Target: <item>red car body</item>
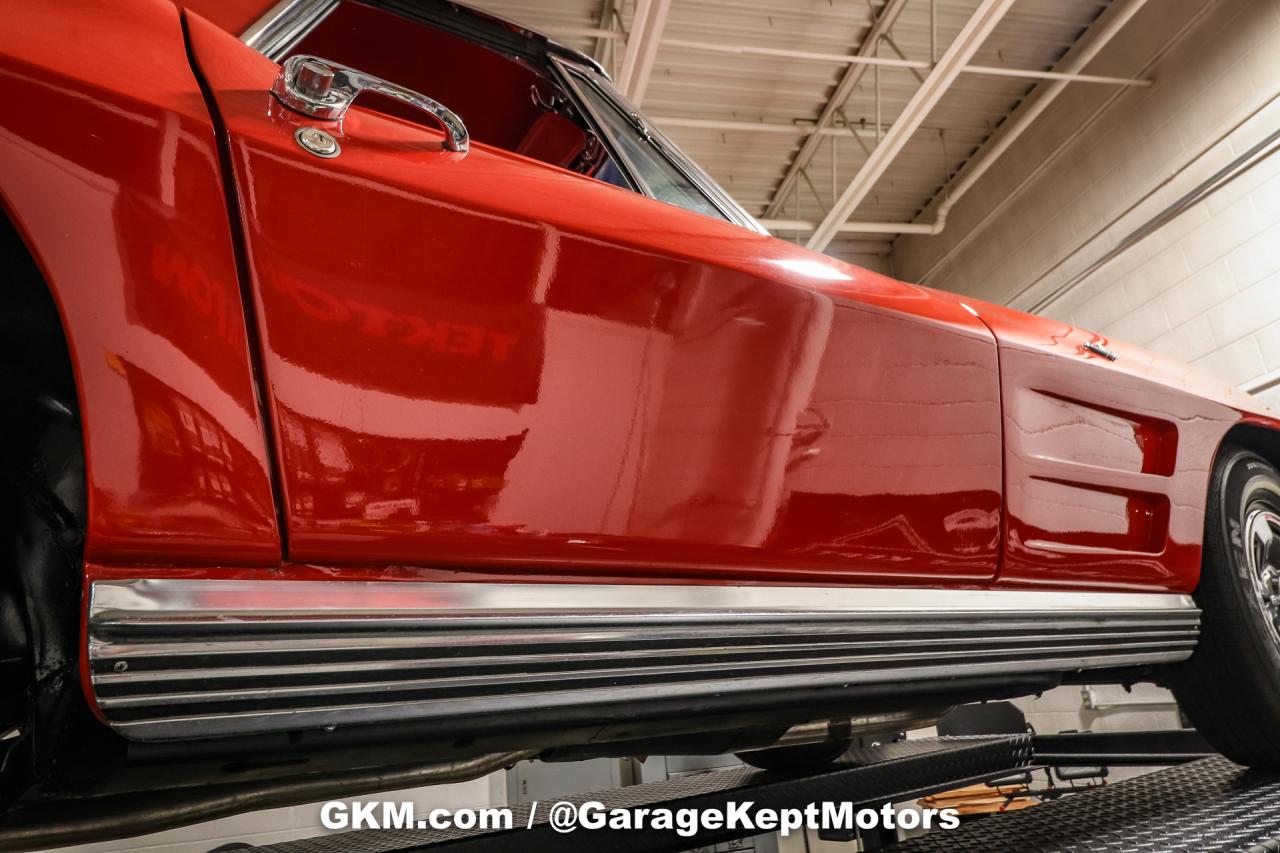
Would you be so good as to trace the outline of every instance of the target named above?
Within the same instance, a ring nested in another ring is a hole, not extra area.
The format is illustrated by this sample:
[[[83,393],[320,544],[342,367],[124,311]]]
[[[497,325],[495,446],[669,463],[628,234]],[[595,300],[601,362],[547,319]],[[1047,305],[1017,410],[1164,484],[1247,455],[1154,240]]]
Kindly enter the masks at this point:
[[[237,38],[267,3],[68,2],[10,5],[0,20],[0,72],[9,101],[0,123],[0,199],[57,303],[75,374],[87,462],[83,632],[96,585],[181,581],[296,582],[276,605],[304,612],[426,610],[448,584],[606,588],[711,587],[1188,594],[1197,586],[1208,479],[1217,449],[1229,435],[1271,435],[1280,423],[1245,395],[1221,388],[1183,366],[1059,322],[889,279],[733,224],[672,206],[485,142],[481,131],[468,153],[446,151],[437,129],[358,105],[334,128],[342,156],[323,160],[300,151],[293,134],[318,122],[284,107],[269,94],[281,67]],[[140,741],[183,739],[181,730],[129,731],[131,717],[102,706],[104,679],[81,647],[83,698],[98,717]],[[192,587],[209,590],[186,613],[249,610],[261,587]],[[351,16],[389,13],[346,3]]]
[[[190,12],[192,39],[233,137],[233,165],[255,183],[239,191],[257,329],[247,330],[211,120],[184,51],[177,9],[155,4],[15,9],[6,30],[42,37],[5,40],[14,99],[2,167],[6,208],[50,281],[68,331],[84,407],[91,488],[86,558],[93,574],[164,565],[220,576],[297,564],[347,568],[357,576],[403,577],[409,564],[534,579],[572,575],[842,583],[1021,585],[1190,591],[1195,586],[1207,464],[1185,471],[1174,463],[1198,453],[1203,463],[1233,425],[1278,426],[1258,405],[1172,362],[1107,341],[1122,357],[1113,363],[1082,348],[1096,334],[891,279],[479,144],[465,157],[428,147],[422,127],[360,109],[346,122],[341,167],[325,169],[294,154],[291,129],[308,122],[268,98],[278,66]],[[256,346],[277,441],[271,448],[254,394]],[[83,26],[110,29],[111,55],[76,38]],[[635,430],[653,430],[643,462],[630,461]],[[560,315],[601,327],[553,334]],[[271,488],[271,468],[280,471],[282,532]],[[1075,461],[1080,446],[1096,446],[1096,459]],[[1133,560],[1118,573],[1108,558]]]

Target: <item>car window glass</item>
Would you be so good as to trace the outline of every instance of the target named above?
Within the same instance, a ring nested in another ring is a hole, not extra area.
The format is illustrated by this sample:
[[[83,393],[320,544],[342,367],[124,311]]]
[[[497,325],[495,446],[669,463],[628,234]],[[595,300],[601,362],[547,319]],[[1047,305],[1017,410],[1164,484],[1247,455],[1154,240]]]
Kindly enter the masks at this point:
[[[647,187],[651,195],[656,199],[720,219],[728,218],[685,175],[672,164],[636,121],[621,111],[592,84],[574,75],[579,84],[577,88],[587,107],[602,125],[602,129],[618,148],[618,153],[633,169],[637,176]]]

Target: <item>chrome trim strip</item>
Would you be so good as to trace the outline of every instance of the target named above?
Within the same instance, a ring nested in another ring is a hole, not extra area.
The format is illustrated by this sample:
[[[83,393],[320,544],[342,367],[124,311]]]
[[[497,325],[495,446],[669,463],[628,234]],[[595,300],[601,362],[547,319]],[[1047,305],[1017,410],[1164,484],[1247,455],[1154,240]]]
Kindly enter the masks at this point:
[[[89,596],[89,658],[94,699],[114,728],[138,740],[223,736],[325,726],[447,718],[512,711],[815,687],[941,681],[962,676],[1037,673],[1172,662],[1189,657],[1198,635],[1199,613],[1183,595],[811,587],[528,584],[150,579],[94,582]]]
[[[208,714],[172,715],[130,720],[111,720],[112,728],[131,739],[140,741],[192,739],[343,725],[364,725],[524,711],[534,704],[540,709],[573,707],[578,705],[626,703],[655,699],[653,685],[641,685],[535,694],[525,693],[494,697],[449,699],[442,702],[390,701],[344,706],[313,706],[303,713],[293,709],[256,711],[245,715]],[[1049,658],[1033,669],[1019,662],[948,665],[945,678],[991,675],[1015,675],[1038,671],[1069,671],[1089,667],[1088,660],[1077,658]],[[720,694],[758,694],[761,684],[733,679],[723,679],[665,685],[659,698],[666,699]],[[825,673],[781,676],[770,681],[769,688],[776,690],[849,685],[850,673],[838,671]],[[1160,654],[1131,654],[1108,658],[1106,665],[1117,667],[1177,662],[1190,656],[1190,649]],[[875,671],[858,680],[863,684],[911,682],[920,678],[918,669],[888,669]]]
[[[1184,636],[1179,640],[1162,639],[1147,642],[1079,643],[1056,647],[1007,648],[945,651],[937,648],[904,654],[857,655],[814,658],[793,658],[785,661],[786,667],[848,670],[856,665],[928,663],[933,661],[965,663],[985,658],[1006,657],[1013,651],[1030,656],[1051,653],[1055,659],[1066,657],[1076,661],[1087,661],[1091,655],[1114,649],[1137,652],[1144,650],[1167,651],[1190,647],[1194,644]],[[224,672],[203,674],[199,679],[201,689],[193,691],[158,691],[118,697],[99,697],[99,704],[103,709],[152,706],[161,702],[169,706],[313,696],[316,692],[315,684],[218,689],[217,680]],[[362,695],[392,686],[406,692],[475,687],[509,687],[543,683],[547,676],[539,671],[480,675],[435,676],[425,679],[400,679],[393,681],[362,676],[358,679],[324,686],[323,695],[328,698],[346,695]],[[776,660],[752,661],[733,660],[725,662],[642,667],[646,677],[690,675],[726,672],[736,676],[750,670],[777,668]],[[560,672],[557,677],[561,683],[611,677],[620,672],[615,666]],[[154,683],[144,678],[121,679],[129,684]],[[566,656],[559,656],[553,662],[567,663]],[[95,678],[95,684],[104,684],[102,678]],[[188,673],[187,681],[196,680]],[[639,666],[628,670],[639,672]],[[264,674],[275,675],[271,669]]]
[[[207,683],[217,679],[250,679],[256,677],[404,671],[424,671],[463,668],[482,669],[499,665],[493,659],[481,657],[464,657],[441,660],[385,660],[285,665],[230,666],[208,671],[203,680]],[[1171,630],[1127,633],[1077,634],[1055,638],[1070,646],[1092,639],[1091,648],[1143,645],[1168,647],[1188,640],[1185,630]],[[93,675],[95,684],[153,684],[191,680],[190,671],[161,671],[124,673],[104,672]],[[966,654],[960,647],[977,645],[983,641],[970,638],[951,641],[952,651],[939,653],[931,641],[898,641],[898,647],[923,648],[924,652],[898,655],[904,659]],[[755,652],[780,652],[788,650],[787,646],[773,645],[721,651],[721,656],[742,657]],[[616,652],[581,652],[573,655],[578,662],[616,660]],[[553,664],[563,661],[562,655],[534,655],[520,656],[522,664]],[[683,658],[705,655],[705,651],[694,649],[669,649],[662,652],[666,658]],[[835,651],[849,647],[836,644],[804,647],[806,653]],[[129,653],[106,651],[100,659],[138,659]],[[1025,648],[1027,641],[1011,640],[1007,642],[1007,649]],[[111,704],[111,700],[103,699],[103,705]],[[823,661],[836,659],[824,656]]]
[[[239,36],[242,42],[271,59],[277,61],[339,5],[340,0],[280,0]]]
[[[1169,593],[1070,592],[869,587],[832,587],[537,583],[533,584],[186,579],[144,579],[93,582],[90,614],[95,620],[108,619],[112,610],[138,619],[161,613],[216,613],[222,623],[227,615],[295,618],[298,613],[318,614],[337,612],[344,621],[356,614],[413,614],[423,619],[465,615],[459,611],[512,612],[522,617],[562,622],[570,614],[625,616],[630,613],[645,615],[644,624],[654,624],[649,615],[655,611],[689,616],[699,613],[735,622],[741,614],[753,618],[858,613],[1036,613],[1074,611],[1078,613],[1196,610],[1191,596]]]
[[[204,660],[219,666],[218,675],[262,673],[268,671],[256,658],[276,658],[280,651],[271,641],[191,643],[121,644],[98,640],[95,645],[96,660],[124,659],[145,665],[148,658],[170,660],[182,656]],[[311,638],[292,638],[288,650],[303,653],[325,653],[338,657],[375,650],[392,653],[408,650],[423,653],[468,646],[489,639],[450,633],[446,642],[431,643],[397,638],[361,637],[358,645],[349,638],[322,644]],[[373,662],[310,663],[294,668],[285,663],[269,662],[270,671],[281,673],[307,673],[328,670],[354,671],[360,669],[443,668],[467,662],[476,667],[491,661],[484,657],[462,657],[441,661],[411,660],[405,663],[387,653],[384,660]],[[1125,623],[1123,631],[1098,632],[1079,629],[1051,635],[1058,641],[1093,639],[1121,641],[1139,638],[1177,639],[1185,636],[1186,625],[1170,622],[1156,624],[1157,630],[1133,630],[1145,626],[1140,623]],[[814,634],[820,641],[803,644],[809,652],[856,648],[874,642],[860,639],[841,641],[830,632]],[[949,639],[951,646],[979,645],[990,641],[989,631],[980,631],[972,637],[957,631]],[[109,672],[96,677],[102,684],[118,680],[157,680],[166,676],[149,670],[144,674],[136,672],[121,677]],[[775,641],[752,644],[749,650],[756,653],[783,652],[794,648],[799,644]],[[901,639],[896,644],[901,649],[935,648],[935,639]],[[702,654],[704,650],[694,647],[664,648],[664,655],[680,657]],[[861,627],[864,633],[882,633],[878,626],[839,627],[837,632],[857,638]],[[549,641],[545,635],[538,636],[538,646],[573,643],[567,635],[556,635]],[[523,662],[551,662],[558,659],[554,653],[521,655]],[[613,652],[575,652],[576,660],[609,659]],[[1005,642],[1012,646],[1021,640],[1001,625]],[[724,647],[720,654],[731,655],[745,651]],[[709,637],[727,643],[731,635]],[[650,643],[666,638],[644,637]],[[627,638],[611,634],[617,641]]]

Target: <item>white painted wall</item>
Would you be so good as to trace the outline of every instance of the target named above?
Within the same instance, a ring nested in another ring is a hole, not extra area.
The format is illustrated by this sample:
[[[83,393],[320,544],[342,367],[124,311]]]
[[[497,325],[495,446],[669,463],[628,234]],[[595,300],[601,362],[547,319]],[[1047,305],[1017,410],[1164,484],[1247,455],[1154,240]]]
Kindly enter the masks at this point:
[[[887,242],[860,240],[835,240],[828,248],[825,253],[860,267],[889,276],[894,276],[892,244]],[[794,235],[793,241],[802,244],[807,234]],[[790,235],[780,235],[785,237]]]
[[[1280,153],[1267,159],[1047,303],[1046,298],[1087,270],[1135,228],[1280,126],[1280,4],[1270,0],[1151,0],[1089,71],[1154,76],[1155,86],[1122,91],[1078,85],[1063,96],[954,210],[947,231],[937,238],[903,237],[895,242],[894,265],[904,278],[1041,313],[1190,362],[1273,403],[1280,403]]]

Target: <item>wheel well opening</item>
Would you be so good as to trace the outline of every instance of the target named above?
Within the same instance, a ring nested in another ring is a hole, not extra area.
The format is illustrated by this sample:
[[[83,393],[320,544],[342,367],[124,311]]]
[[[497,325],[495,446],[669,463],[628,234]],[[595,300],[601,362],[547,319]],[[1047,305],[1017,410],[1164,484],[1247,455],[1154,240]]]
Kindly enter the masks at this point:
[[[7,372],[19,373],[74,412],[78,409],[73,368],[64,330],[52,293],[27,246],[7,216],[0,211],[0,310],[0,367]]]
[[[82,553],[86,507],[83,436],[70,349],[55,299],[31,251],[7,214],[0,209],[0,392],[5,402],[4,418],[0,418],[0,549],[3,553],[0,585],[0,731],[7,736],[0,747],[0,803],[18,795],[32,783],[51,776],[59,730],[87,712],[78,685],[80,595],[83,578]]]
[[[1256,453],[1280,469],[1280,431],[1271,430],[1254,424],[1237,424],[1226,433],[1219,447],[1219,451],[1215,458],[1215,465],[1221,457],[1222,448],[1229,446],[1243,447]]]

